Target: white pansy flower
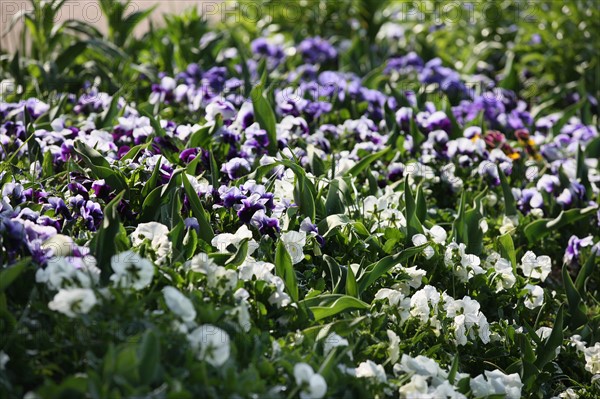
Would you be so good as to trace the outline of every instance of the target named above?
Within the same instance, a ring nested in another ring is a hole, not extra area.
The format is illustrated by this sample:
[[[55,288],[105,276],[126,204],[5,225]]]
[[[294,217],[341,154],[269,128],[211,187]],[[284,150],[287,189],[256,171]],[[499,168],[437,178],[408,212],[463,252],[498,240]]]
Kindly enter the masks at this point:
[[[521,263],[520,267],[526,277],[537,279],[541,280],[543,282],[547,277],[551,271],[551,261],[550,257],[543,255],[538,257],[531,251],[527,251],[521,259]]]
[[[171,253],[172,246],[168,236],[169,231],[166,225],[156,222],[151,222],[147,223],[143,223],[139,224],[134,232],[130,235],[133,246],[140,246],[145,240],[149,240],[152,249],[156,255],[156,261],[159,263],[163,263]]]
[[[302,261],[304,257],[303,249],[306,244],[306,231],[300,231],[298,232],[294,231],[289,231],[281,235],[281,240],[290,256],[293,264],[296,264]]]
[[[530,309],[534,309],[542,305],[544,301],[544,291],[541,287],[528,284],[524,287],[528,292],[525,298],[524,303],[525,306]]]
[[[414,246],[418,246],[426,244],[428,241],[427,237],[423,234],[420,233],[413,235],[412,239],[411,239]],[[426,259],[429,259],[434,256],[435,252],[435,251],[432,246],[427,246],[427,247],[423,249],[423,254],[425,255]]]
[[[187,338],[194,350],[196,351],[198,359],[205,361],[213,366],[218,367],[222,366],[229,358],[230,354],[230,340],[229,336],[224,330],[212,325],[206,324],[197,328],[189,334]]]
[[[49,259],[45,269],[38,269],[36,273],[36,282],[41,283],[45,283],[51,290],[57,290],[71,286],[76,286],[84,288],[89,288],[98,283],[101,271],[96,266],[96,259],[90,255],[83,257],[65,257],[59,256]]]
[[[392,364],[396,363],[398,360],[400,356],[400,339],[397,334],[393,331],[391,330],[387,330],[387,335],[390,342],[389,346],[390,360]]]
[[[446,242],[447,236],[447,232],[441,227],[437,225],[433,225],[428,231],[429,236],[430,236],[435,243],[439,244],[443,244]]]
[[[515,228],[519,225],[519,221],[517,216],[504,216],[503,219],[502,225],[499,229],[501,235],[508,234],[506,233],[511,233],[517,229]]]
[[[185,322],[192,322],[196,317],[196,313],[195,309],[191,300],[178,290],[174,287],[170,286],[166,286],[162,291],[166,304],[171,311],[178,316]]]
[[[355,371],[357,378],[372,378],[382,383],[387,382],[387,377],[384,369],[382,365],[377,364],[370,360],[368,360],[359,364]]]
[[[294,375],[297,385],[301,387],[300,396],[301,399],[320,399],[324,397],[327,391],[327,384],[324,378],[319,374],[314,372],[311,366],[305,363],[297,363],[294,367]]]
[[[572,388],[568,388],[563,392],[558,395],[558,398],[563,399],[577,399],[580,397]]]
[[[324,353],[327,354],[332,350],[337,347],[339,347],[343,346],[347,347],[349,344],[348,340],[342,337],[334,332],[332,332],[325,338],[323,346],[324,348]]]
[[[400,397],[405,398],[429,398],[428,392],[428,388],[427,377],[417,374],[411,376],[410,382],[406,383],[399,389]]]
[[[80,314],[87,314],[97,302],[97,299],[93,290],[86,288],[71,288],[67,289],[62,289],[57,293],[53,299],[48,305],[49,309],[55,311],[62,313],[69,317],[73,318]]]
[[[205,274],[207,275],[214,272],[218,266],[206,253],[199,253],[192,258],[189,262],[188,265],[191,270],[195,272]]]
[[[600,342],[598,342],[592,347],[587,348],[583,351],[585,358],[586,364],[585,369],[594,375],[600,375]]]
[[[494,265],[495,272],[493,275],[493,279],[496,285],[496,292],[499,292],[505,289],[509,289],[513,287],[516,282],[516,276],[514,275],[511,263],[507,260],[503,258],[498,258]]]
[[[226,252],[228,247],[232,245],[237,249],[242,241],[245,239],[248,239],[248,257],[258,248],[258,243],[252,239],[253,235],[246,225],[242,225],[236,232],[235,234],[227,233],[223,233],[215,236],[211,241],[211,245],[216,248],[221,252]]]
[[[117,286],[121,288],[132,288],[136,290],[140,290],[148,286],[152,281],[155,272],[155,268],[151,261],[143,258],[133,251],[128,251],[115,255],[111,259],[111,266],[114,272],[110,279]]]
[[[480,375],[470,381],[470,387],[475,397],[485,397],[495,395],[505,395],[505,399],[520,399],[523,385],[518,374],[513,374],[507,375],[498,370],[492,371],[485,371],[485,375]]]
[[[473,254],[466,254],[466,245],[463,243],[458,244],[453,242],[447,248],[445,254],[445,265],[454,269],[454,274],[459,277],[459,280],[464,283],[466,282],[475,275],[485,273],[485,270],[480,266],[481,262],[480,258]]]
[[[0,351],[0,370],[5,370],[6,368],[6,364],[10,361],[10,357],[3,351]]]

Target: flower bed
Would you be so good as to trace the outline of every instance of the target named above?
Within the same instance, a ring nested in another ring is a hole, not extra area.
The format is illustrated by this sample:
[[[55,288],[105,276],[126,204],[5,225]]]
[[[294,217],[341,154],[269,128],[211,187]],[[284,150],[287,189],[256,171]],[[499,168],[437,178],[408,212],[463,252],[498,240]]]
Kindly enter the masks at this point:
[[[368,398],[375,397],[591,397],[600,396],[599,287],[600,213],[598,208],[600,143],[596,100],[582,92],[564,109],[532,103],[495,76],[459,73],[437,57],[401,50],[367,73],[349,72],[346,43],[315,36],[296,41],[264,37],[219,50],[212,65],[192,63],[179,71],[140,75],[140,92],[125,89],[109,94],[93,84],[81,91],[40,98],[13,95],[14,101],[0,103],[2,202],[0,208],[0,392],[10,397],[168,397]],[[207,33],[202,48],[221,40]],[[394,35],[377,39],[380,46],[394,40]]]

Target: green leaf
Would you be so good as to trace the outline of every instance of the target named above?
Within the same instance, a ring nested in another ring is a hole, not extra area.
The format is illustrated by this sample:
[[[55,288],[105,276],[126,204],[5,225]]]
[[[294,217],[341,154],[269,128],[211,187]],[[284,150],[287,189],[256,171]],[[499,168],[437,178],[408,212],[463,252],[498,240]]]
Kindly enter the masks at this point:
[[[80,55],[87,49],[88,43],[84,41],[78,41],[63,51],[55,60],[56,66],[59,71],[63,71],[71,65],[79,55]]]
[[[269,139],[268,150],[269,155],[273,156],[277,154],[278,148],[275,113],[263,93],[264,87],[264,83],[266,80],[266,70],[264,71],[261,83],[253,88],[250,94],[253,105],[255,118],[258,123],[267,133],[268,139]]]
[[[291,258],[285,247],[283,242],[279,240],[275,254],[275,266],[276,274],[283,279],[287,290],[290,296],[294,302],[297,302],[299,297],[297,281]]]
[[[346,294],[353,297],[359,297],[359,290],[355,276],[353,271],[351,267],[349,266],[347,267],[346,286]]]
[[[417,213],[417,209],[415,201],[410,185],[409,180],[409,176],[407,175],[404,182],[404,190],[405,212],[405,216],[407,223],[407,232],[406,241],[409,245],[413,236],[419,233],[423,233],[423,227],[418,217]]]
[[[517,209],[514,197],[510,186],[504,173],[501,168],[498,168],[499,177],[500,177],[501,186],[503,194],[505,206],[505,216],[512,216],[517,215]]]
[[[346,277],[346,272],[335,260],[335,259],[328,255],[324,255],[323,258],[327,265],[329,270],[329,277],[331,285],[331,293],[339,293],[343,290],[347,276]]]
[[[159,340],[155,332],[150,329],[145,332],[138,348],[139,372],[140,379],[142,384],[149,385],[157,379],[160,367],[160,363],[161,349]]]
[[[368,304],[354,297],[343,295],[345,296],[341,296],[334,302],[325,306],[314,306],[309,308],[312,312],[314,316],[316,321],[331,317],[350,310],[360,310],[369,308]]]
[[[243,239],[239,244],[238,248],[235,254],[227,260],[226,265],[234,267],[238,267],[246,260],[248,251],[248,245],[249,239]]]
[[[587,322],[586,307],[570,276],[566,265],[563,265],[562,270],[563,285],[567,296],[567,300],[569,308],[568,312],[569,314],[569,325],[572,329],[576,329]]]
[[[386,148],[376,153],[370,154],[362,159],[345,173],[346,177],[347,175],[356,177],[363,171],[368,168],[371,164],[380,158],[387,153],[390,149],[390,147],[386,147]]]
[[[538,241],[547,235],[565,226],[574,224],[574,223],[586,218],[589,215],[593,213],[598,209],[596,205],[581,209],[573,209],[562,211],[557,218],[551,220],[546,218],[537,220],[527,225],[524,229],[525,235],[530,243]]]
[[[590,256],[581,268],[577,276],[575,283],[575,287],[582,297],[585,297],[586,292],[585,291],[585,282],[589,276],[591,276],[593,272],[597,267],[595,261],[597,256],[592,252]]]
[[[564,312],[563,305],[561,305],[557,313],[553,327],[549,337],[543,345],[536,347],[536,360],[534,364],[538,369],[542,370],[546,364],[553,360],[556,356],[555,350],[561,346],[563,341],[563,326]]]
[[[307,217],[313,222],[316,218],[316,212],[315,199],[311,190],[311,189],[307,183],[308,179],[304,176],[298,176],[294,192],[294,198],[300,209],[301,214]]]
[[[388,272],[397,265],[420,253],[429,244],[424,244],[420,246],[408,248],[395,255],[391,255],[384,258],[377,262],[370,265],[366,268],[364,273],[357,278],[359,290],[359,294],[363,293],[369,287],[383,275]]]
[[[113,95],[113,96],[109,107],[101,121],[98,124],[98,129],[109,128],[113,126],[114,120],[117,116],[119,112],[118,104],[120,97],[118,92]]]
[[[340,194],[341,189],[340,186],[345,186],[345,181],[338,179],[333,179],[330,184],[326,199],[325,206],[326,214],[329,215],[340,214],[344,214],[345,210],[344,204]]]
[[[199,197],[191,185],[185,173],[182,173],[182,177],[184,188],[188,198],[192,212],[193,216],[198,220],[200,228],[199,237],[209,244],[214,237],[214,233],[210,223],[209,218],[204,209],[199,199]]]
[[[13,265],[9,266],[0,272],[0,293],[5,292],[8,287],[26,270],[31,263],[31,259],[28,257],[21,260]]]
[[[511,235],[507,233],[498,237],[499,251],[502,257],[510,261],[514,271],[517,266],[516,253]]]
[[[101,277],[103,282],[107,282],[112,273],[110,265],[111,257],[117,253],[117,242],[115,238],[121,233],[121,224],[117,208],[124,196],[124,192],[120,192],[114,199],[107,204],[104,210],[104,218],[100,228],[90,242],[90,248],[96,259],[98,265],[101,270]]]
[[[320,221],[318,225],[319,232],[324,232],[321,234],[325,237],[329,236],[333,231],[334,229],[348,225],[352,221],[347,215],[341,214],[339,215],[331,215]]]

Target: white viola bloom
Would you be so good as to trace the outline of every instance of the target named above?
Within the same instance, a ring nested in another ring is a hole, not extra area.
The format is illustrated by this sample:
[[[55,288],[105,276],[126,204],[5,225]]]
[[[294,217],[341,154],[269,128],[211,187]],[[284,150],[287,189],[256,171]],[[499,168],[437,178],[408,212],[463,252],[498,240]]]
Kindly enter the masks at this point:
[[[435,243],[439,244],[443,244],[446,242],[447,236],[447,232],[441,227],[437,225],[433,225],[432,228],[427,231],[428,234]]]
[[[394,372],[397,373],[401,372],[409,374],[416,374],[427,377],[436,377],[445,378],[447,377],[447,373],[441,369],[438,363],[434,360],[423,355],[419,355],[414,358],[408,355],[403,354],[400,362],[397,367],[394,367]]]
[[[233,310],[232,314],[237,317],[238,324],[245,333],[249,332],[252,326],[250,313],[249,312],[249,306],[247,302],[243,301]]]
[[[297,385],[301,387],[300,396],[301,399],[320,399],[324,397],[327,391],[327,384],[324,378],[319,374],[314,372],[311,366],[305,363],[297,363],[294,367],[294,375]]]
[[[190,333],[187,338],[193,348],[196,352],[199,360],[205,361],[215,367],[220,367],[230,358],[230,339],[228,334],[223,330],[215,326],[208,324],[205,325],[201,325]]]
[[[51,290],[57,290],[71,286],[75,286],[83,288],[90,288],[98,283],[101,271],[96,266],[96,259],[90,255],[83,257],[65,257],[59,256],[49,259],[45,269],[38,269],[36,273],[36,282],[41,283],[45,283]]]
[[[300,231],[298,232],[294,231],[289,231],[281,235],[281,240],[290,256],[293,264],[296,264],[302,261],[304,257],[303,249],[306,244],[306,231]]]
[[[504,216],[503,219],[502,225],[499,229],[501,235],[513,232],[519,224],[519,221],[517,216]]]
[[[579,399],[580,395],[576,393],[574,389],[570,388],[567,389],[558,395],[558,398],[563,399]]]
[[[201,273],[206,275],[210,274],[214,272],[218,266],[207,254],[202,252],[194,256],[187,264],[192,271],[197,273]]]
[[[48,305],[49,309],[55,311],[62,313],[71,318],[73,318],[80,314],[86,314],[96,305],[97,301],[94,291],[88,288],[71,288],[67,289],[62,289],[57,293],[53,299]]]
[[[458,345],[466,345],[468,341],[466,336],[467,332],[467,328],[465,324],[465,320],[466,318],[464,314],[462,314],[455,317],[453,323],[453,327],[456,341]]]
[[[248,239],[248,257],[258,248],[258,243],[251,238],[253,237],[252,233],[245,224],[237,230],[235,234],[227,233],[223,233],[215,236],[211,241],[211,245],[216,248],[221,252],[227,252],[227,248],[232,245],[237,249],[242,241],[245,239]]]
[[[496,292],[499,292],[505,289],[509,289],[513,287],[516,282],[516,276],[514,275],[513,270],[511,263],[507,260],[503,258],[499,258],[494,264],[493,267],[495,271],[493,275],[493,281],[495,281],[496,287]]]
[[[387,383],[387,377],[384,369],[382,365],[377,364],[370,360],[368,360],[359,364],[355,371],[357,378],[364,378],[375,379],[381,383]]]
[[[142,245],[145,240],[149,240],[152,249],[156,255],[156,261],[159,263],[163,263],[171,253],[172,245],[168,238],[169,230],[167,226],[157,222],[151,222],[147,223],[143,223],[139,224],[134,232],[130,236],[132,241],[132,245],[135,247]]]
[[[349,344],[348,340],[342,337],[334,332],[332,332],[325,338],[323,346],[324,350],[324,354],[326,355],[332,350],[338,347],[347,347]]]
[[[408,267],[402,267],[399,269],[410,276],[410,281],[409,279],[408,284],[411,288],[418,289],[422,284],[422,279],[426,276],[427,272],[424,270],[420,269],[416,266],[406,268]]]
[[[414,246],[418,246],[426,244],[428,241],[427,237],[423,234],[419,233],[413,236],[411,240]],[[432,246],[428,246],[423,249],[423,254],[425,255],[426,259],[429,259],[434,256],[435,252],[435,251]]]
[[[543,305],[544,299],[544,290],[540,287],[536,285],[526,284],[525,288],[528,292],[525,297],[524,304],[527,308],[532,309],[538,308]]]
[[[429,385],[428,387],[427,377],[417,374],[413,374],[408,382],[399,388],[400,398],[408,398],[412,399],[423,398],[432,398],[428,394]]]
[[[387,335],[390,342],[389,346],[390,360],[392,364],[396,363],[400,357],[400,349],[399,347],[400,343],[400,339],[397,334],[393,331],[391,330],[387,330]]]
[[[505,395],[505,399],[520,399],[523,385],[518,374],[514,373],[514,374],[507,375],[498,370],[492,371],[484,371],[485,376],[484,375],[480,375],[470,381],[470,387],[475,397],[485,397],[495,395]]]
[[[589,372],[594,375],[600,375],[600,342],[598,342],[592,347],[588,347],[583,351],[585,358],[586,363],[585,368]]]
[[[273,276],[272,270],[275,268],[275,265],[271,263],[262,261],[257,261],[252,259],[248,259],[241,264],[238,268],[238,275],[241,280],[248,281],[252,280],[254,278],[261,280],[269,281]]]
[[[196,311],[191,300],[178,290],[174,287],[170,286],[166,286],[162,291],[166,304],[171,311],[179,317],[185,322],[191,322],[195,320],[196,316]]]
[[[6,364],[10,361],[10,357],[3,351],[0,351],[0,370],[5,370],[6,368]]]
[[[148,286],[152,282],[155,272],[155,268],[152,262],[139,256],[140,255],[132,251],[127,251],[122,253],[114,255],[111,259],[111,266],[114,272],[110,279],[117,287],[124,288],[132,288],[136,290],[140,290]]]
[[[485,270],[480,266],[481,262],[480,258],[473,254],[466,254],[466,245],[463,243],[457,244],[453,242],[447,248],[445,254],[445,265],[454,269],[454,274],[459,277],[459,280],[464,283],[466,282],[475,275],[485,273]]]
[[[427,285],[413,295],[410,300],[410,314],[415,317],[417,317],[424,323],[429,322],[431,311],[435,316],[437,313],[437,306],[440,300],[440,294],[434,286]]]
[[[524,255],[521,260],[520,267],[526,277],[536,279],[538,279],[543,282],[547,277],[551,271],[552,267],[550,257],[545,255],[540,256],[536,256],[532,251],[527,251]]]

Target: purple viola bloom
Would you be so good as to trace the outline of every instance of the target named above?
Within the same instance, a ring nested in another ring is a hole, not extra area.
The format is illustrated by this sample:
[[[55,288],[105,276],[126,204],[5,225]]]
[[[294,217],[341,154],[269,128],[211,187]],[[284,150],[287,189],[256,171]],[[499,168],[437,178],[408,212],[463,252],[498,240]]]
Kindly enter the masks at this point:
[[[558,177],[553,175],[543,174],[539,179],[535,187],[540,191],[544,191],[548,193],[553,193],[560,185],[560,181]]]
[[[413,117],[413,109],[408,107],[402,107],[397,111],[395,115],[397,123],[401,130],[406,133],[410,132],[410,123]]]
[[[22,185],[18,183],[14,183],[10,182],[5,184],[2,188],[2,197],[9,203],[12,199],[12,204],[17,205],[22,203],[26,201],[25,191]]]
[[[315,237],[320,246],[320,247],[324,247],[325,243],[325,241],[323,237],[319,234],[319,231],[317,225],[312,223],[311,222],[310,218],[306,217],[301,223],[299,231],[304,231],[309,234]]]
[[[196,158],[199,153],[200,148],[187,148],[189,149],[185,149],[180,153],[179,158],[182,163],[186,165],[190,163]]]
[[[81,210],[81,215],[85,222],[87,228],[91,231],[96,231],[102,221],[104,216],[101,208],[99,204],[88,200],[85,205]]]
[[[75,195],[80,195],[86,200],[90,199],[89,198],[89,193],[87,189],[81,184],[77,182],[72,182],[67,185],[67,186],[70,191]]]
[[[260,194],[253,194],[248,197],[241,200],[241,205],[238,205],[234,208],[237,208],[237,214],[241,221],[248,224],[251,220],[254,213],[260,210],[265,211],[266,209],[265,204],[267,200],[261,198]]]
[[[275,233],[280,231],[279,223],[278,219],[267,216],[263,210],[258,210],[260,211],[255,212],[251,219],[251,224],[258,229],[261,234],[265,234],[270,236],[274,239],[276,238]]]
[[[63,199],[56,197],[49,197],[48,202],[54,211],[56,215],[60,215],[64,217],[65,219],[70,220],[72,217],[71,213],[69,209],[63,200]]]
[[[237,157],[230,160],[222,165],[221,172],[226,173],[230,180],[234,180],[240,177],[245,175],[251,171],[251,166],[247,160],[242,158]]]
[[[194,217],[189,217],[184,220],[184,225],[186,229],[194,229],[198,234],[200,230],[199,221]]]
[[[582,248],[590,246],[593,244],[593,238],[591,235],[581,239],[575,235],[572,235],[569,240],[564,256],[564,262],[568,264],[577,264],[579,260],[580,253]]]
[[[107,200],[112,189],[111,188],[106,182],[104,179],[100,179],[102,180],[97,180],[92,183],[92,189],[93,189],[96,196],[96,197],[104,199]]]
[[[318,36],[316,37],[308,38],[302,41],[298,46],[298,50],[306,63],[315,64],[322,64],[327,62],[336,60],[338,55],[336,49],[326,40]]]
[[[541,194],[534,188],[527,188],[522,190],[514,189],[514,187],[512,191],[517,201],[517,205],[520,210],[525,214],[529,213],[533,209],[540,209],[543,205],[543,198]]]
[[[238,187],[233,187],[221,186],[218,190],[218,192],[222,202],[222,205],[227,208],[231,208],[232,207],[241,200],[246,198],[246,195],[243,194]]]

